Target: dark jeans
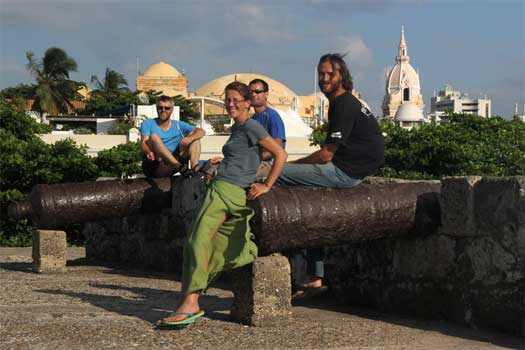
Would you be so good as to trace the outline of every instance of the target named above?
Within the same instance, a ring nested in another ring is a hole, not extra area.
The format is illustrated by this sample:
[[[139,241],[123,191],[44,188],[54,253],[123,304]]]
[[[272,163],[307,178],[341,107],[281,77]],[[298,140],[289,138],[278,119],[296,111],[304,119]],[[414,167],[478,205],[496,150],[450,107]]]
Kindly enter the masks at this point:
[[[306,252],[307,274],[316,278],[324,278],[324,248],[320,247],[315,247],[311,248],[306,248]]]

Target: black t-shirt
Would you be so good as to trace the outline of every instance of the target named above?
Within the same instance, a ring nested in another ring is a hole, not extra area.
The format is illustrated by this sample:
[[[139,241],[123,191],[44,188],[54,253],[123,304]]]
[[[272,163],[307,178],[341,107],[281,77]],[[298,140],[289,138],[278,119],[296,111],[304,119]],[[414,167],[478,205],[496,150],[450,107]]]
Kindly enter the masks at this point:
[[[366,176],[372,175],[384,164],[384,140],[376,119],[370,111],[357,98],[347,91],[330,102],[328,118],[328,131],[327,144],[337,144],[338,148],[332,160],[333,164],[350,176],[354,178],[362,178]]]

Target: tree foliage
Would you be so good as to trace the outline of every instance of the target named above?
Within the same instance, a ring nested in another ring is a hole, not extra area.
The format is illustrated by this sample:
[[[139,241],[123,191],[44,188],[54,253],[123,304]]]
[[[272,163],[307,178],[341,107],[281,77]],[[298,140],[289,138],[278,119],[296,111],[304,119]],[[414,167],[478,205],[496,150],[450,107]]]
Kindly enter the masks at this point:
[[[141,102],[148,104],[156,104],[158,98],[162,95],[162,91],[158,91],[153,89],[148,89],[144,91],[139,91],[139,94],[143,94],[141,98]]]
[[[128,84],[123,74],[117,72],[107,67],[104,76],[102,83],[95,74],[91,76],[91,83],[95,84],[96,89],[91,92],[92,95],[102,95],[106,96],[111,97],[111,95],[121,91],[130,91],[127,87]]]
[[[200,115],[197,111],[194,102],[188,99],[181,95],[173,96],[174,106],[179,106],[180,110],[180,120],[188,123],[193,125],[197,125],[200,120]]]
[[[314,146],[317,145],[322,148],[324,146],[326,139],[328,131],[328,123],[325,122],[320,124],[313,129],[312,132],[309,137],[310,145],[310,146]]]
[[[30,51],[25,54],[28,61],[27,67],[35,79],[37,84],[35,91],[37,110],[41,113],[56,114],[67,111],[67,106],[73,107],[71,101],[79,97],[77,92],[83,84],[69,79],[70,72],[77,72],[77,62],[72,58],[62,49],[55,47],[51,47],[44,52],[44,56],[41,60],[37,60],[34,53]]]
[[[110,177],[129,177],[133,175],[141,173],[141,152],[139,142],[129,143],[119,145],[107,150],[100,151],[95,159],[95,163],[97,164],[99,171],[99,176]]]
[[[32,118],[28,116],[23,112],[17,109],[13,102],[0,101],[0,127],[2,131],[10,133],[17,139],[24,141],[35,137],[35,134],[50,132],[51,128],[47,125],[38,123]]]
[[[115,123],[108,129],[107,134],[112,135],[128,135],[130,129],[134,127],[133,123],[132,123],[128,121],[124,120]]]
[[[17,86],[4,88],[5,89],[0,90],[0,99],[8,99],[12,100],[19,99],[29,99],[34,98],[36,91],[36,85],[32,84],[18,84]]]
[[[137,97],[138,92],[133,92],[127,87],[128,83],[122,74],[107,67],[103,78],[101,82],[96,75],[92,75],[91,81],[94,85],[95,89],[90,92],[90,96],[87,100],[85,110],[81,112],[86,114],[90,114],[102,111],[110,111],[126,105],[135,104],[139,102],[138,95]]]
[[[27,195],[32,187],[37,184],[50,184],[64,182],[76,182],[94,180],[97,176],[97,168],[92,159],[87,156],[85,147],[79,147],[71,140],[60,141],[52,145],[46,145],[36,134],[43,132],[45,126],[39,124],[23,112],[16,109],[14,105],[6,102],[0,102],[0,213],[0,245],[17,244],[27,243],[28,233],[31,229],[26,221],[16,221],[8,219],[6,212],[8,204],[22,198]]]

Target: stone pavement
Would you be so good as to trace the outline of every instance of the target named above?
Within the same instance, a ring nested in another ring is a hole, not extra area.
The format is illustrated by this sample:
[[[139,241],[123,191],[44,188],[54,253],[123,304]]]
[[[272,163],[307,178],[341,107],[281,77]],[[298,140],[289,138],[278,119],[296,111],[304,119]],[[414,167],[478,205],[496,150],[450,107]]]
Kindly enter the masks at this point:
[[[399,350],[403,349],[468,350],[525,349],[523,339],[496,333],[470,329],[442,322],[418,320],[341,307],[327,300],[314,300],[309,305],[294,306],[292,322],[284,326],[264,328],[249,327],[228,321],[228,310],[233,300],[232,294],[224,283],[210,289],[208,294],[201,299],[206,316],[187,328],[176,330],[156,330],[151,323],[176,307],[180,285],[171,275],[148,271],[128,270],[91,264],[84,259],[84,250],[80,248],[68,248],[68,265],[66,274],[44,275],[31,272],[31,248],[0,248],[0,350],[39,349],[67,350],[78,349],[229,349],[370,349]]]

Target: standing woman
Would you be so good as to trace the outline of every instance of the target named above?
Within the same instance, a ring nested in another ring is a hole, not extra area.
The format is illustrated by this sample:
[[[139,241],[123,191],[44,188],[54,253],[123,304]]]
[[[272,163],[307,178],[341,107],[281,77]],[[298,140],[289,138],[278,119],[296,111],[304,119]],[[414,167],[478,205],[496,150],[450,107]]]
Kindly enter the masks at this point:
[[[240,82],[232,82],[225,87],[225,104],[228,114],[234,121],[230,138],[223,147],[224,160],[214,159],[215,163],[220,162],[217,175],[207,190],[203,204],[194,221],[184,247],[182,281],[182,291],[183,297],[176,311],[156,323],[163,325],[182,325],[192,323],[204,314],[199,305],[199,297],[221,271],[232,269],[251,263],[257,256],[257,247],[253,241],[253,235],[250,230],[249,221],[253,215],[253,210],[245,205],[247,200],[252,200],[268,192],[276,181],[286,161],[287,153],[266,131],[257,121],[249,119],[251,92],[248,86]],[[272,153],[274,160],[270,173],[264,183],[254,183],[257,170],[262,159],[263,148]]]

